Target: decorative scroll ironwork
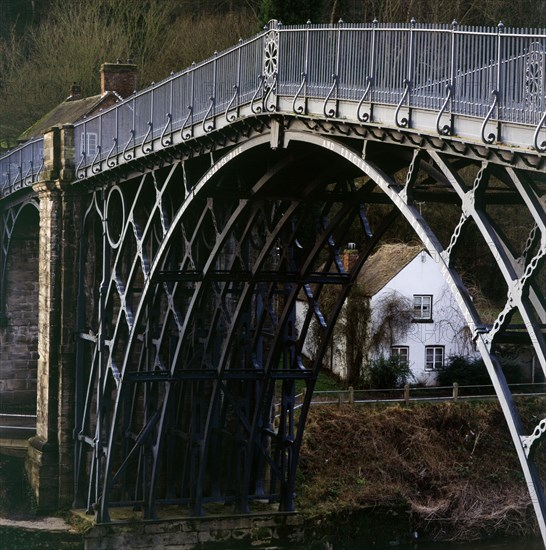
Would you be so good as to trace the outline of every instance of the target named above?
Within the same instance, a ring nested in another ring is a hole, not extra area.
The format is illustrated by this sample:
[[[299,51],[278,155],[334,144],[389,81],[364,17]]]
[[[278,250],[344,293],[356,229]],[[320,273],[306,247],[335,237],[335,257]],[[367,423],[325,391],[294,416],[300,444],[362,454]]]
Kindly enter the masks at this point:
[[[372,88],[373,82],[373,77],[366,76],[367,86],[357,108],[357,116],[358,120],[362,122],[366,122],[371,121],[371,112],[361,114],[361,111],[363,104],[368,98]]]
[[[114,137],[112,141],[113,141],[112,146],[108,153],[106,159],[107,165],[110,169],[114,167],[118,164],[116,159],[117,155],[118,143],[117,137]]]
[[[526,105],[528,109],[544,111],[544,92],[545,64],[546,56],[544,50],[544,45],[539,42],[532,43],[525,58],[524,89]]]
[[[298,98],[299,98],[306,85],[307,80],[307,76],[305,72],[301,72],[302,80],[300,85],[294,97],[292,104],[292,109],[295,113],[300,114],[306,114],[306,103],[304,106],[300,105],[297,105]]]
[[[484,143],[490,144],[494,143],[497,139],[497,133],[489,133],[486,137],[485,133],[487,124],[493,115],[498,104],[499,98],[499,94],[498,90],[492,90],[491,94],[493,97],[493,102],[489,109],[487,114],[482,124],[481,131],[481,138]]]
[[[264,83],[264,87],[268,89],[272,88],[275,83],[277,73],[278,75],[279,55],[279,30],[271,30],[264,36],[264,62],[263,67]]]
[[[446,110],[451,100],[453,91],[453,86],[450,84],[446,85],[446,89],[448,93],[446,98],[438,115],[436,121],[436,127],[438,134],[446,136],[452,135],[453,131],[452,123],[441,126],[441,120],[442,116]]]
[[[263,111],[263,101],[260,96],[261,104],[255,104],[258,99],[261,91],[263,94],[264,87],[265,77],[262,73],[258,78],[259,84],[254,93],[251,100],[250,107],[253,114],[261,114]]]
[[[162,146],[165,147],[172,145],[172,137],[166,137],[168,133],[172,133],[172,114],[168,112],[166,116],[167,120],[167,121],[163,130],[161,134],[160,141]]]
[[[324,101],[322,110],[325,117],[328,118],[337,117],[337,99],[336,102],[336,107],[332,109],[332,108],[328,109],[328,103],[336,90],[338,85],[338,75],[333,73],[331,77],[332,79],[332,84]]]

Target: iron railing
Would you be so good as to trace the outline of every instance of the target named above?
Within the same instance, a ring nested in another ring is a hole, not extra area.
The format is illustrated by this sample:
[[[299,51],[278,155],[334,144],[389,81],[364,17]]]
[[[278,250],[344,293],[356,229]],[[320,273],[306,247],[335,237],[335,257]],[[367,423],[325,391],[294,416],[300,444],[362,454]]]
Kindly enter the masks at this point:
[[[267,112],[302,115],[310,114],[328,119],[342,118],[350,122],[374,122],[374,107],[389,106],[395,109],[393,119],[386,122],[394,127],[412,128],[411,111],[419,109],[434,113],[436,132],[441,135],[457,134],[453,116],[478,118],[482,128],[477,137],[487,144],[502,140],[497,126],[506,123],[532,127],[531,139],[522,146],[546,153],[546,143],[541,136],[546,120],[546,30],[508,29],[501,24],[495,28],[448,25],[418,25],[413,21],[408,24],[362,24],[312,25],[283,27],[275,21],[262,33],[235,46],[137,93],[107,110],[75,124],[75,150],[78,175],[83,177],[227,125],[238,119]],[[25,145],[0,159],[2,170],[2,190],[31,181],[26,174],[36,176],[36,160],[31,168],[16,156],[29,145]]]
[[[44,153],[43,138],[38,138],[27,142],[10,152],[0,158],[0,198],[8,195],[24,187],[31,185],[37,181],[44,165]]]

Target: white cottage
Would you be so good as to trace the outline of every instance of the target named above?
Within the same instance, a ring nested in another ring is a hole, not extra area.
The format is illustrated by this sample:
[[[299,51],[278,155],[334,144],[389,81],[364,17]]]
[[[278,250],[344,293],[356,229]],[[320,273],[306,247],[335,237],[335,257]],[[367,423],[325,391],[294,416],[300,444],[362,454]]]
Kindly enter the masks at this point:
[[[436,262],[421,246],[397,243],[384,245],[367,260],[358,278],[359,289],[367,297],[371,312],[365,339],[361,344],[365,350],[363,362],[369,361],[382,355],[386,357],[396,355],[409,363],[414,383],[435,384],[437,371],[446,364],[449,357],[455,355],[476,356],[468,328],[444,279]],[[346,341],[343,324],[356,322],[342,318],[338,324],[328,355],[325,359],[325,366],[342,379],[346,379],[348,371]],[[349,264],[356,251],[350,249],[344,253],[344,263]],[[307,306],[303,301],[298,304],[298,318],[302,319]],[[313,356],[313,350],[311,344],[304,349],[304,353]]]
[[[370,332],[372,336],[385,320],[385,315],[396,311],[392,304],[405,305],[405,310],[400,313],[409,317],[409,323],[399,323],[400,328],[391,333],[391,338],[383,339],[376,349],[371,350],[371,355],[396,355],[409,364],[415,381],[430,384],[436,382],[436,371],[445,365],[448,358],[455,355],[475,356],[476,352],[470,337],[470,332],[442,275],[438,264],[422,247],[403,244],[386,244],[367,261],[359,279],[371,301],[372,322]]]

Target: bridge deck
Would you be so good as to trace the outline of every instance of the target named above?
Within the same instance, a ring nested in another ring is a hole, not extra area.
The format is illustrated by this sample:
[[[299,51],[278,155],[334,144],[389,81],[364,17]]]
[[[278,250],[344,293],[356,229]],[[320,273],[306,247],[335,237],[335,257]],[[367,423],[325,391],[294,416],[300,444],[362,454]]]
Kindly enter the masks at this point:
[[[332,124],[349,123],[366,126],[371,131],[387,128],[443,139],[461,146],[485,146],[504,151],[505,157],[517,152],[534,156],[546,152],[546,142],[542,141],[542,129],[546,120],[544,59],[546,50],[546,33],[539,30],[515,31],[502,27],[477,29],[443,25],[417,25],[413,22],[407,25],[376,24],[324,26],[284,27],[274,22],[262,33],[139,92],[98,115],[83,120],[75,125],[75,162],[79,178],[86,178],[139,158],[261,115],[279,114],[321,120]],[[0,159],[0,198],[33,183],[44,166],[43,138],[28,142]]]

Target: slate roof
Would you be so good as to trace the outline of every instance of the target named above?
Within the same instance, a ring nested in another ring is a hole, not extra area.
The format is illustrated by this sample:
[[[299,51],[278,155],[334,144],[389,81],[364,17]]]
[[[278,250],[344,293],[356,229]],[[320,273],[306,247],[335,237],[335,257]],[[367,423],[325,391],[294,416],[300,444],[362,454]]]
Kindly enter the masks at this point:
[[[94,112],[110,99],[111,91],[103,95],[97,95],[76,100],[68,99],[58,105],[36,122],[22,134],[19,139],[25,141],[31,138],[40,136],[51,127],[64,124],[72,124]]]

